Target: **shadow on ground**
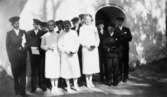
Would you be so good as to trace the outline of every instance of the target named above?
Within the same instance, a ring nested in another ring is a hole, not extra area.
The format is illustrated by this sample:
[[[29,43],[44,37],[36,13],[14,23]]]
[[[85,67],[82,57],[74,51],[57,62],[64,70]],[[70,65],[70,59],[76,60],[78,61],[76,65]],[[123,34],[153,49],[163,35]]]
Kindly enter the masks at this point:
[[[80,92],[79,93],[71,94],[67,94],[59,96],[58,97],[167,97],[167,59],[163,59],[163,60],[158,61],[142,66],[138,68],[133,72],[131,72],[130,76],[130,80],[126,83],[121,83],[116,87],[110,86],[110,87],[105,85],[98,82],[96,82],[96,88],[90,89],[85,88],[87,87],[82,87]],[[14,95],[13,86],[13,82],[12,78],[5,73],[6,72],[1,70],[0,77],[0,97],[15,97]],[[31,97],[47,97],[42,94],[43,93],[38,93],[36,94],[29,96]],[[57,97],[58,96],[51,96],[53,97]]]

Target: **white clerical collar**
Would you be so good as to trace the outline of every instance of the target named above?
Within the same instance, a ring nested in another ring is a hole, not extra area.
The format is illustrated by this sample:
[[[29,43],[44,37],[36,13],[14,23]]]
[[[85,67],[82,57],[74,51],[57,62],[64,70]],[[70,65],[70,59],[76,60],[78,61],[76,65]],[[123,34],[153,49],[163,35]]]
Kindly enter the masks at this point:
[[[19,29],[14,29],[15,32],[18,37],[19,34]]]
[[[114,32],[113,32],[111,33],[110,34],[111,38],[114,34]]]
[[[104,30],[100,30],[100,32],[103,36],[104,33]]]
[[[38,29],[34,29],[35,34],[37,35],[37,34],[39,30]]]
[[[118,27],[120,28],[121,31],[123,27],[123,26]]]

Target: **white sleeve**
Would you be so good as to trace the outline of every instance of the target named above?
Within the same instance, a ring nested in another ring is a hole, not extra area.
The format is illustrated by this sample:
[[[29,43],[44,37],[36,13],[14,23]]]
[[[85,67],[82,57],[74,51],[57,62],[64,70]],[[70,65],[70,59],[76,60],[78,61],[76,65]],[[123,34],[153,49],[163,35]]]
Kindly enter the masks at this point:
[[[96,42],[95,46],[98,47],[100,43],[100,41],[98,31],[96,27],[95,28],[95,36]]]
[[[48,48],[47,44],[46,43],[46,37],[44,36],[42,37],[40,38],[42,38],[41,43],[41,49],[45,50],[45,52]]]

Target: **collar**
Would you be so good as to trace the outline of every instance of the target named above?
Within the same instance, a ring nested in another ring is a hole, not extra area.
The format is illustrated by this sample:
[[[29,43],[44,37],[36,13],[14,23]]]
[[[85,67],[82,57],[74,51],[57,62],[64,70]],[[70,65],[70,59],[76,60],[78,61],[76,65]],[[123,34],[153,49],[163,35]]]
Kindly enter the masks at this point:
[[[111,38],[114,34],[114,32],[113,32],[111,33],[110,34]]]
[[[123,26],[120,26],[119,29],[122,30],[123,28]]]
[[[34,29],[35,34],[36,34],[40,31],[38,29]]]
[[[17,36],[19,35],[19,29],[13,29]]]

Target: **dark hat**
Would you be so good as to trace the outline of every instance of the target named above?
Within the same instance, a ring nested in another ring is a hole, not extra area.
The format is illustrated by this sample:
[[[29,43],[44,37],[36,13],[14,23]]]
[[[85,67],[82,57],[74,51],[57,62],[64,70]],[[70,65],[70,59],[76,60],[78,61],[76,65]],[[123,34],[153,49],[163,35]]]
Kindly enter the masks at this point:
[[[77,17],[73,17],[75,18],[72,18],[71,22],[74,24],[78,22],[79,22],[79,18]]]
[[[79,18],[82,19],[84,18],[85,14],[79,14]]]
[[[97,20],[96,23],[97,24],[95,25],[104,24],[104,21],[102,20]]]
[[[106,25],[108,26],[115,27],[115,24],[111,22]]]
[[[57,20],[59,21],[55,21],[55,24],[58,26],[59,30],[63,29],[64,23],[64,21],[62,20]]]
[[[124,17],[117,17],[116,20],[120,21],[124,21]]]
[[[54,22],[56,23],[54,24],[59,25],[63,25],[63,20],[59,20]]]
[[[71,27],[72,26],[70,21],[69,20],[65,20],[64,23],[64,27],[68,27],[66,26]]]
[[[40,21],[39,25],[42,27],[47,27],[47,23],[45,22]]]
[[[9,22],[13,23],[12,24],[16,22],[17,21],[19,21],[20,17],[18,16],[14,16],[10,18],[9,17]]]
[[[40,25],[41,21],[37,19],[33,19],[33,22],[38,25]]]

